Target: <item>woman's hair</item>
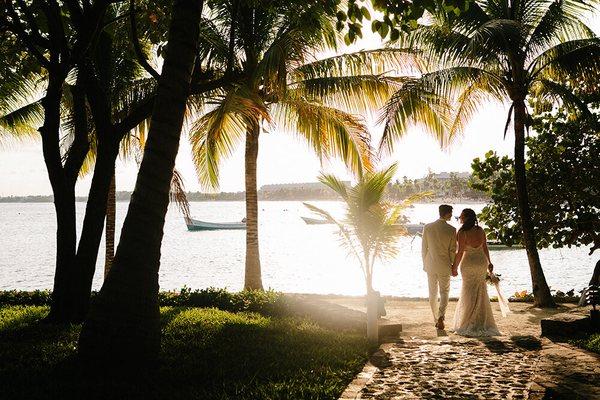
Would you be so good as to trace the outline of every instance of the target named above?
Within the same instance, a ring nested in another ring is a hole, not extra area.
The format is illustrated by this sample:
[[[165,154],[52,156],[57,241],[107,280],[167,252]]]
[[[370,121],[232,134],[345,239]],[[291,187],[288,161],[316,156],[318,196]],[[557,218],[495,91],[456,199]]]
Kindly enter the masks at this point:
[[[467,231],[474,227],[474,226],[478,226],[478,223],[476,214],[474,210],[469,208],[467,208],[462,211],[461,215],[463,216],[463,223],[459,230],[460,231]]]

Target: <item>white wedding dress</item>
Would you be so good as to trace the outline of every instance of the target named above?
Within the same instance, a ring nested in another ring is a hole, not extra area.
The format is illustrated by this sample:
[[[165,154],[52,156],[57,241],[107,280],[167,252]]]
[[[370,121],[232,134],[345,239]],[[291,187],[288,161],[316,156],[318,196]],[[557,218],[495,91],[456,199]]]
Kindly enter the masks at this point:
[[[483,250],[483,245],[476,247],[472,247],[467,245],[461,261],[460,266],[462,281],[462,287],[454,318],[454,332],[460,335],[467,336],[495,336],[500,334],[496,325],[492,311],[491,304],[488,296],[486,279],[487,273],[487,259]]]

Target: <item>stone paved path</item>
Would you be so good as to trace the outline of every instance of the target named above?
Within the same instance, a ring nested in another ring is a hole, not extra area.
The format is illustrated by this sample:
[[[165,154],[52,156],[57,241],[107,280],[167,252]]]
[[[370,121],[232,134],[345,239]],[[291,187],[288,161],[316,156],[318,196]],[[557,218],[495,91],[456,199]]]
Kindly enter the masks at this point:
[[[510,338],[485,340],[456,338],[431,339],[403,338],[395,343],[384,345],[371,361],[376,368],[369,369],[372,373],[365,387],[350,387],[341,399],[523,399],[527,398],[528,384],[533,377],[541,346],[540,341],[532,337],[514,337]]]
[[[540,310],[523,303],[511,303],[512,315],[503,319],[497,306],[493,305],[496,321],[503,336],[490,340],[469,339],[454,335],[446,336],[433,328],[428,301],[420,300],[391,299],[386,303],[387,317],[391,322],[402,322],[404,332],[392,343],[385,343],[343,393],[341,400],[360,399],[525,399],[535,400],[550,399],[563,399],[572,400],[585,399],[600,400],[600,356],[569,345],[541,337],[540,320],[558,313],[581,312],[572,305],[564,305],[557,309]],[[333,303],[364,312],[364,302],[361,298],[329,298]],[[457,303],[451,301],[446,315],[452,315]]]
[[[565,399],[572,400],[585,399],[600,400],[600,356],[580,349],[570,345],[532,336],[516,336],[491,339],[469,339],[452,336],[435,339],[424,339],[412,337],[404,337],[393,343],[383,344],[363,370],[341,396],[340,400],[361,399],[464,399]]]

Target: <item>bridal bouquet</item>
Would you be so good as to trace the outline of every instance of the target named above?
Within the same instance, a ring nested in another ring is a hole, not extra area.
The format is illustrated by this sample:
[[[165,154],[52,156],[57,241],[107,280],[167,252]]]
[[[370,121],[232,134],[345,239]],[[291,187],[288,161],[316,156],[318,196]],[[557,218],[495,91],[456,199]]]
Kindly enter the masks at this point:
[[[497,292],[498,298],[498,302],[500,306],[501,312],[503,317],[510,313],[510,310],[508,302],[501,292],[499,282],[500,284],[500,275],[495,274],[489,271],[486,277],[486,282],[490,285],[495,287]]]
[[[498,275],[488,271],[486,278],[486,281],[489,285],[494,286],[500,282],[500,275]]]

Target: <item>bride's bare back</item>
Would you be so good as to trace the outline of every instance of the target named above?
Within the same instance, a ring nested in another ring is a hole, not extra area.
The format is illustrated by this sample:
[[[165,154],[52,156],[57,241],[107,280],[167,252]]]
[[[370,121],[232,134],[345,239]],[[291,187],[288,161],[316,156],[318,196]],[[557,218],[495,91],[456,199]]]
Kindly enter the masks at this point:
[[[457,259],[455,262],[455,267],[457,267],[461,259],[463,254],[467,247],[476,248],[482,246],[483,251],[489,265],[489,271],[493,270],[489,253],[485,231],[480,226],[475,226],[468,230],[459,230],[457,234],[458,249],[457,254]]]
[[[457,233],[459,246],[463,241],[462,245],[467,245],[471,247],[478,247],[486,242],[486,236],[484,231],[480,226],[476,226],[468,230],[464,230]]]

